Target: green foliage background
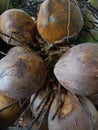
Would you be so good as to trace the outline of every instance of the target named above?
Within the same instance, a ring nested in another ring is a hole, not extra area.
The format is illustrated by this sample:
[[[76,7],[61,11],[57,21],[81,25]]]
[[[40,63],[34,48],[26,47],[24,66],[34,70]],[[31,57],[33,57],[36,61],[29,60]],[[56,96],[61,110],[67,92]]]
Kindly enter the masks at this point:
[[[32,16],[33,16],[37,17],[37,13],[41,3],[44,1],[42,0],[0,0],[0,15],[2,13],[6,10],[12,8],[17,8],[22,9],[28,13]]]

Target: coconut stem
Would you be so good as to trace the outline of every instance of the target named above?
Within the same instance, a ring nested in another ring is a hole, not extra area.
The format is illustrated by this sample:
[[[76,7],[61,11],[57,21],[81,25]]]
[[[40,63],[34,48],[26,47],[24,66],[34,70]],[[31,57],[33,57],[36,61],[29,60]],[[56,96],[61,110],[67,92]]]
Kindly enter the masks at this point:
[[[92,7],[90,3],[85,0],[83,0],[83,4],[90,10],[96,19],[98,19],[98,9],[96,9],[93,7]]]
[[[27,102],[28,101],[30,97],[27,97],[23,103],[21,105],[18,111],[20,111]]]
[[[7,54],[1,51],[0,50],[0,54],[4,55],[5,57]]]
[[[0,32],[0,35],[3,35],[16,41],[18,41],[13,37],[8,35],[2,32]]]
[[[39,109],[47,97],[47,95],[48,97],[50,93],[49,88],[48,86],[47,89],[46,94],[43,99],[40,103],[36,109],[37,111]]]
[[[9,39],[7,43],[9,46],[12,38],[13,40],[13,34],[19,34],[17,33],[13,31],[14,32],[11,32]]]
[[[26,113],[30,108],[31,106],[34,102],[39,93],[42,88],[41,88],[37,91],[36,92],[32,101],[31,104],[28,105],[28,106],[18,118],[15,122],[14,125],[15,127],[17,125],[19,121]]]
[[[55,97],[55,92],[54,91],[50,91],[50,93],[47,98],[42,107],[42,108],[36,118],[33,119],[29,125],[28,129],[26,130],[30,130],[35,122],[41,117],[42,117],[39,125],[37,129],[38,130],[40,130],[42,123],[46,116],[48,112],[53,101]],[[52,93],[51,94],[51,92],[52,92]]]
[[[52,120],[54,120],[58,113],[60,109],[62,104],[61,93],[61,86],[62,85],[58,84],[58,92],[59,96],[58,94],[59,98],[58,105],[56,110],[54,114],[51,119]]]
[[[53,101],[53,97],[54,97],[53,95],[52,99],[49,104],[47,108],[47,109],[42,116],[42,118],[38,127],[37,130],[40,130],[42,124],[44,119],[45,119],[46,116],[48,112]]]
[[[0,108],[0,112],[1,112],[9,108],[18,102],[18,100],[17,100],[13,101],[13,102],[9,104],[5,107],[1,109]]]

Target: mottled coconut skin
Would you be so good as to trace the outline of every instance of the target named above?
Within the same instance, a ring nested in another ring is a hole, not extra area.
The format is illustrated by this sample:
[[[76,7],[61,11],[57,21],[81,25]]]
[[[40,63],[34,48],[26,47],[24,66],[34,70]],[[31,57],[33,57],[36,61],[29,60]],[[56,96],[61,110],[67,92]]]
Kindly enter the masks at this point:
[[[24,11],[20,9],[10,9],[6,11],[1,14],[0,19],[0,31],[5,34],[7,35],[9,36],[7,36],[0,34],[0,37],[7,43],[9,42],[9,38],[11,35],[12,33],[12,37],[13,37],[10,42],[9,44],[14,45],[20,45],[20,44],[24,45],[24,44],[28,45],[32,44],[34,35],[35,28],[35,24],[32,18]]]
[[[64,39],[69,38],[70,38],[77,35],[79,33],[83,26],[83,18],[80,10],[77,4],[76,0],[70,1],[70,6],[68,0],[45,0],[42,4],[39,11],[38,16],[37,23],[37,27],[40,34],[43,38],[43,39],[49,43],[58,43],[63,41]]]
[[[13,48],[10,51],[7,56],[6,56],[0,60],[1,67],[0,68],[0,91],[2,92],[9,97],[14,98],[20,99],[29,96],[39,89],[43,84],[45,80],[47,73],[46,67],[44,62],[41,57],[37,54],[36,53],[35,51],[31,51],[31,50],[20,46],[16,46],[18,47]]]
[[[89,43],[83,43],[85,44],[80,44],[76,46],[73,47],[66,52],[59,60],[56,64],[54,68],[54,73],[59,82],[68,90],[79,95],[91,95],[97,93],[98,93],[98,45],[96,42],[95,44]]]
[[[59,99],[58,93],[56,96],[52,104],[49,112],[48,121],[48,126],[49,130],[93,130],[91,129],[97,130],[98,126],[98,113],[96,109],[92,103],[86,98],[81,96],[79,100],[75,95],[70,93],[69,91],[67,94],[62,93],[61,95],[62,101],[62,105],[60,109],[57,114],[57,115],[53,121],[52,118],[52,117],[56,110],[58,105]],[[80,101],[81,98],[81,103]]]

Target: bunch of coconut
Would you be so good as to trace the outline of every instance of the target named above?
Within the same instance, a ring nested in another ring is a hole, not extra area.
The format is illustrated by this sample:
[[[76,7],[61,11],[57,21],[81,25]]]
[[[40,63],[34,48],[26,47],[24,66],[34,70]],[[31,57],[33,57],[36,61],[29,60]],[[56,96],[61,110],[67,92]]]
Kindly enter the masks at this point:
[[[36,23],[34,20],[29,14],[24,11],[20,9],[10,9],[2,13],[0,17],[0,37],[8,46],[12,45],[11,49],[9,49],[7,53],[4,57],[0,59],[0,113],[0,128],[8,127],[11,126],[16,125],[19,119],[23,119],[22,117],[26,118],[25,122],[20,123],[21,126],[28,126],[28,130],[30,129],[35,130],[74,130],[98,130],[98,112],[96,108],[98,91],[98,43],[84,43],[76,40],[80,37],[81,32],[84,27],[92,27],[89,21],[85,22],[84,14],[88,20],[90,12],[85,14],[84,10],[79,7],[79,1],[75,0],[45,0],[41,5],[37,15]],[[24,110],[25,103],[25,99],[30,99],[29,106]],[[25,116],[25,113],[29,110],[30,113]],[[77,46],[73,42],[73,41],[77,41]],[[27,121],[25,124],[26,119]]]

